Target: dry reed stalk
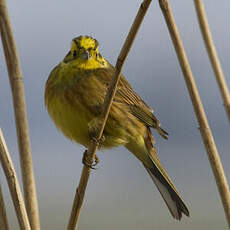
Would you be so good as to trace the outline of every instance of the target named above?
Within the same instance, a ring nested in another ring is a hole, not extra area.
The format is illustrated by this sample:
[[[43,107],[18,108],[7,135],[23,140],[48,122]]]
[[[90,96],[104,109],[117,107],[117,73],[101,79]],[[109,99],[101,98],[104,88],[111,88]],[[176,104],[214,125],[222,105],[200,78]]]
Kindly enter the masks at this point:
[[[194,0],[195,8],[196,6],[196,11],[201,30],[205,44],[208,55],[214,71],[219,88],[221,93],[225,109],[230,123],[230,96],[229,91],[221,66],[215,47],[209,27],[208,21],[206,15],[203,2],[202,0]]]
[[[110,108],[113,100],[113,98],[116,92],[116,88],[118,84],[120,78],[120,74],[125,61],[129,51],[134,41],[136,35],[151,2],[151,0],[144,0],[141,5],[127,37],[118,57],[115,68],[115,73],[111,82],[105,98],[104,106],[104,110],[101,117],[102,122],[98,128],[99,132],[95,138],[99,141],[101,139],[103,132],[109,113]],[[80,181],[76,192],[68,225],[67,229],[72,230],[76,229],[79,220],[80,212],[82,205],[86,188],[88,181],[91,169],[84,165],[82,171]],[[98,148],[98,144],[92,141],[87,152],[87,158],[89,162],[93,163],[95,157],[95,153]]]
[[[3,197],[3,195],[1,187],[1,182],[0,184],[0,225],[2,230],[9,230],[9,228],[7,218],[6,212],[5,205]]]
[[[190,65],[187,58],[179,32],[176,25],[175,20],[170,7],[168,0],[159,0],[159,3],[166,21],[177,55],[184,77],[190,96],[194,109],[200,128],[200,132],[202,137],[212,169],[221,198],[224,207],[225,213],[229,227],[230,229],[230,196],[229,189],[227,181],[222,165],[215,143],[214,139],[212,135],[200,97],[193,76]]]
[[[24,203],[19,184],[13,164],[10,156],[1,128],[0,131],[0,160],[6,177],[9,188],[13,202],[18,220],[20,227],[21,230],[31,230],[29,222]]]
[[[37,200],[33,170],[32,160],[30,148],[30,141],[28,129],[28,125],[26,112],[26,108],[22,75],[20,67],[19,59],[14,38],[12,29],[9,18],[5,0],[0,0],[0,29],[3,46],[7,65],[9,78],[13,99],[15,118],[17,133],[21,167],[23,184],[25,202],[32,230],[39,230],[40,228],[38,207]]]

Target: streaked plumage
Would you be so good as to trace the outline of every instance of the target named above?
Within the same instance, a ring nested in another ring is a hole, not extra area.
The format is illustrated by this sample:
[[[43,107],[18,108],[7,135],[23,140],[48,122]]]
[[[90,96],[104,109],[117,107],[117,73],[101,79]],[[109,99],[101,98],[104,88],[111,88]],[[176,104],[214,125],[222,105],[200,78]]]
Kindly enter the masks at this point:
[[[45,103],[50,115],[57,127],[69,138],[88,148],[90,141],[90,134],[97,125],[98,121],[98,117],[101,112],[106,92],[114,73],[114,67],[106,60],[101,55],[98,51],[98,42],[93,38],[86,36],[82,36],[73,39],[71,49],[62,62],[53,69],[46,84],[45,97]],[[167,132],[160,127],[160,123],[153,113],[153,111],[134,91],[122,74],[104,131],[105,140],[102,146],[104,148],[109,148],[123,145],[141,161],[159,190],[169,209],[173,217],[180,220],[183,213],[189,217],[189,212],[160,162],[158,158],[154,144],[154,139],[149,128],[155,128],[163,138],[167,139]]]

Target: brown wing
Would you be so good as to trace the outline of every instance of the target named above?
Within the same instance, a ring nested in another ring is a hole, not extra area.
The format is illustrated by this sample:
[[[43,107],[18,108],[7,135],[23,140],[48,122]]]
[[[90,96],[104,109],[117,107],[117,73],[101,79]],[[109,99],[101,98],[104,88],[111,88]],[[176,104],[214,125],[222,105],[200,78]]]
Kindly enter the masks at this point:
[[[167,139],[167,135],[169,134],[160,127],[160,123],[159,121],[153,113],[153,109],[146,104],[142,99],[132,88],[128,82],[122,74],[118,85],[116,94],[114,100],[116,102],[123,103],[127,104],[130,111],[133,115],[143,122],[146,126],[151,127],[156,129],[163,138]],[[113,66],[111,64],[110,68],[106,69],[99,69],[95,71],[97,72],[95,75],[108,86],[113,76],[115,70]]]

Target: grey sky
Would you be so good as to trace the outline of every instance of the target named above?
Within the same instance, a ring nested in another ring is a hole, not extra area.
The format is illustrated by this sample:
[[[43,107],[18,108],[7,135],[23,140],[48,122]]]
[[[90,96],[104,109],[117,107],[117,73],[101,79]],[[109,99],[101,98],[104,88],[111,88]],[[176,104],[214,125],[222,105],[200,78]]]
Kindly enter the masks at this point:
[[[162,15],[157,2],[153,1],[130,53],[123,72],[133,87],[155,111],[163,126],[170,134],[168,141],[163,140],[154,132],[160,159],[189,207],[191,214],[191,218],[184,217],[180,223],[175,222],[171,217],[160,195],[140,163],[123,148],[98,153],[101,160],[100,169],[92,172],[80,221],[80,229],[218,229],[223,229],[227,227],[218,193],[198,129],[197,123],[178,62]],[[113,64],[114,64],[141,1],[107,1],[103,0],[87,1],[47,1],[31,2],[24,0],[19,3],[14,0],[7,3],[19,51],[24,79],[33,156],[42,225],[42,229],[64,229],[68,219],[76,186],[79,180],[81,169],[81,155],[84,149],[68,140],[56,130],[45,109],[43,99],[45,82],[52,68],[59,63],[68,51],[72,38],[81,35],[91,35],[99,41],[101,53]],[[229,165],[230,129],[211,67],[201,37],[192,1],[174,0],[171,4],[192,68],[224,166],[228,179],[230,174]],[[227,81],[230,87],[229,42],[230,38],[229,25],[229,17],[230,1],[222,0],[220,5],[215,1],[205,0],[205,4],[209,22]],[[19,165],[11,98],[4,59],[1,51],[0,74],[0,123],[19,174]],[[3,173],[0,169],[0,179],[4,186],[4,196],[10,200]],[[13,216],[12,226],[17,226],[11,201],[8,201],[8,210]]]

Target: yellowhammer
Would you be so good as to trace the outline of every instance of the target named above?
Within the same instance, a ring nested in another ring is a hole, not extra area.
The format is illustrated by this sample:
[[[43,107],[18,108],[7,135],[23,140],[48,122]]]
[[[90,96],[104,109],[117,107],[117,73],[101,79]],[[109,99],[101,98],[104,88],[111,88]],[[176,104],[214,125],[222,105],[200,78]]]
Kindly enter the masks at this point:
[[[95,130],[103,105],[106,92],[109,84],[114,74],[114,67],[99,53],[97,41],[91,37],[87,36],[80,36],[72,40],[71,49],[65,57],[63,61],[52,70],[46,84],[45,95],[45,103],[51,117],[56,125],[67,137],[88,148],[92,134]],[[123,145],[141,161],[160,192],[170,211],[173,217],[180,220],[183,213],[189,217],[189,212],[159,160],[154,145],[154,138],[151,133],[150,128],[155,128],[163,138],[167,139],[167,132],[160,127],[160,123],[153,113],[153,111],[140,97],[132,88],[123,75],[121,77],[104,131],[104,141],[101,148],[109,148]]]

